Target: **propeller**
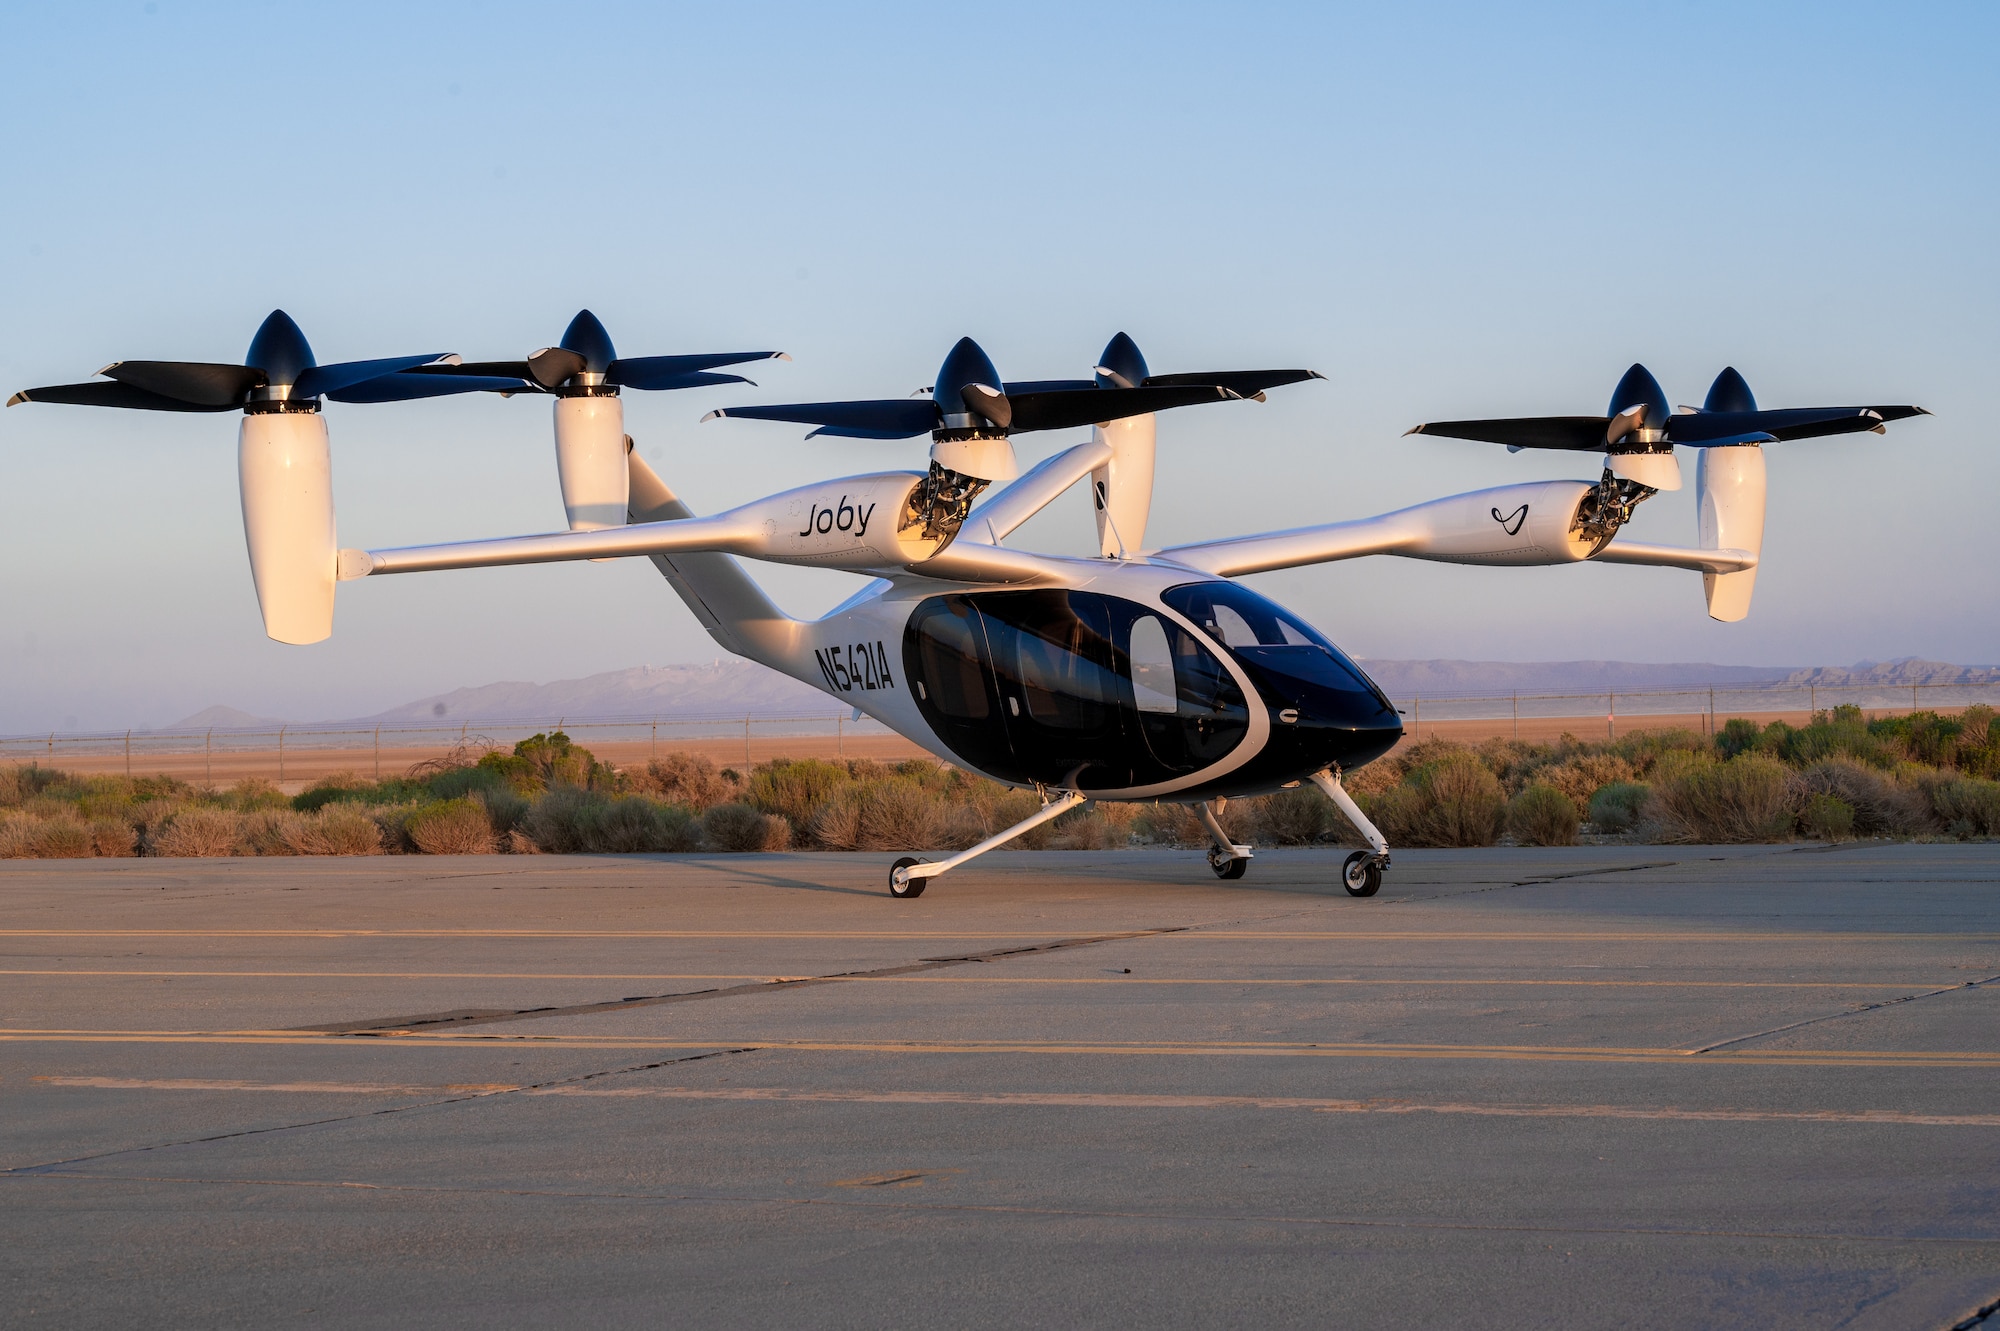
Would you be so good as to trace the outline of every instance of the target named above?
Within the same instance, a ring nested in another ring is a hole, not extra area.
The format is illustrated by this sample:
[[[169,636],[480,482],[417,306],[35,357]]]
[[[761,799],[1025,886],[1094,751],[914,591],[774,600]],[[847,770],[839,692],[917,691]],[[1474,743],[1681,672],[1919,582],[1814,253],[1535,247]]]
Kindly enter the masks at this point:
[[[1711,447],[1802,439],[1863,431],[1882,433],[1887,422],[1931,413],[1910,404],[1760,410],[1744,377],[1732,367],[1725,368],[1713,383],[1703,408],[1671,412],[1657,380],[1642,365],[1634,364],[1619,381],[1605,415],[1510,418],[1435,422],[1418,425],[1405,434],[1426,434],[1504,444],[1512,451],[1531,448],[1622,453],[1659,451],[1672,445]]]
[[[405,372],[411,379],[498,378],[508,380],[511,386],[484,388],[508,395],[523,392],[562,396],[615,394],[619,388],[664,391],[753,381],[738,375],[711,373],[719,367],[767,359],[789,360],[787,353],[764,351],[618,358],[612,340],[600,320],[586,308],[574,317],[557,346],[540,349],[522,360],[424,365]]]
[[[140,360],[117,361],[100,370],[103,380],[29,389],[14,394],[6,403],[43,402],[181,412],[268,411],[318,411],[322,397],[351,402],[378,402],[499,388],[519,381],[501,378],[418,379],[402,372],[454,358],[437,353],[319,365],[298,325],[283,310],[274,310],[259,327],[241,364]]]
[[[1071,428],[1207,402],[1265,398],[1264,389],[1320,376],[1309,370],[1243,371],[1151,376],[1136,345],[1122,331],[1108,344],[1092,379],[1002,381],[989,356],[969,337],[961,338],[946,356],[927,400],[907,398],[724,408],[711,412],[702,419],[739,418],[793,422],[817,426],[809,435],[886,440],[962,431],[1009,434]]]

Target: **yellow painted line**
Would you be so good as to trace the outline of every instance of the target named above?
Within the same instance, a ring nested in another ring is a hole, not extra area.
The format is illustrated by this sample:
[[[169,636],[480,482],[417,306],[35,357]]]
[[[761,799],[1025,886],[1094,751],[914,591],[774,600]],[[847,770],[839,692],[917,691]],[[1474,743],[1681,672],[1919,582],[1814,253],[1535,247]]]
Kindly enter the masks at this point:
[[[0,1043],[325,1045],[332,1042],[371,1046],[676,1051],[734,1049],[817,1053],[1107,1055],[1160,1057],[1219,1056],[1422,1059],[1828,1066],[2000,1068],[2000,1052],[1789,1050],[1714,1051],[1645,1047],[1384,1044],[1314,1044],[1283,1042],[1211,1042],[885,1041],[764,1038],[677,1040],[619,1036],[435,1033],[389,1030],[381,1034],[248,1030],[224,1031],[0,1029]]]
[[[891,941],[1052,939],[1052,932],[814,930],[810,931],[368,929],[100,930],[0,929],[0,938],[301,938],[554,940],[653,939],[820,940],[847,939]],[[1180,940],[1224,941],[1609,942],[1817,942],[1821,943],[1946,941],[1959,943],[2000,941],[2000,933],[1676,931],[1653,932],[1277,931],[1207,931],[1198,926],[1175,927],[1175,932],[1155,932],[1146,927],[1080,925],[1057,937],[1079,937],[1097,932],[1124,933],[1151,941]]]
[[[1882,1110],[1816,1110],[1692,1109],[1678,1107],[1359,1100],[1304,1097],[1063,1092],[898,1091],[761,1087],[674,1088],[670,1087],[532,1086],[503,1083],[426,1085],[341,1082],[263,1082],[199,1079],[149,1079],[76,1076],[35,1076],[32,1081],[56,1087],[124,1090],[409,1096],[518,1093],[569,1098],[644,1099],[780,1103],[887,1104],[1144,1109],[1244,1109],[1299,1110],[1321,1113],[1402,1115],[1427,1114],[1531,1118],[1586,1118],[1710,1122],[1793,1122],[2000,1127],[2000,1114],[1937,1114]]]
[[[892,976],[776,976],[768,974],[700,974],[317,971],[0,969],[0,976],[152,978],[441,979],[628,981],[723,981],[781,983],[807,979],[856,984],[1063,985],[1135,985],[1167,987],[1186,985],[1309,987],[1319,986],[1568,987],[1739,989],[1839,989],[1928,990],[1964,982],[1953,978],[1903,982],[1865,981],[1694,981],[1557,979],[1306,978],[1165,978],[1130,976],[1056,977],[914,975]]]

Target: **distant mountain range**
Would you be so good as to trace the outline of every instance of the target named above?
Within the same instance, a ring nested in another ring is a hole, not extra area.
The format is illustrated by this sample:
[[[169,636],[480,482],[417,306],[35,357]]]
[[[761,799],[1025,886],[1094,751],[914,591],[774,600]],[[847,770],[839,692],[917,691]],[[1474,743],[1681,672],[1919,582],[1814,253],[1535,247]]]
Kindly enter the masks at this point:
[[[711,664],[638,667],[548,683],[500,682],[433,695],[365,718],[342,718],[351,724],[416,725],[512,720],[533,721],[633,718],[829,715],[842,707],[814,689],[753,663],[727,657]],[[1364,660],[1363,666],[1391,696],[1465,697],[1523,693],[1618,691],[1764,683],[1827,686],[2000,683],[2000,667],[1966,666],[1904,658],[1887,662],[1862,662],[1850,667],[1765,667],[1589,661],[1520,663],[1441,660]],[[284,722],[217,705],[175,723],[170,729],[255,729]]]

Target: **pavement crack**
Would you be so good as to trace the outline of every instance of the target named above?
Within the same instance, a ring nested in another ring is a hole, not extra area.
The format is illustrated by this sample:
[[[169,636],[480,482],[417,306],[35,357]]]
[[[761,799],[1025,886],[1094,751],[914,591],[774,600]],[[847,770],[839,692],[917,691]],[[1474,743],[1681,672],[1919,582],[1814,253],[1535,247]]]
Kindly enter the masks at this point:
[[[1997,1313],[2000,1313],[2000,1299],[1996,1299],[1983,1305],[1966,1318],[1954,1324],[1948,1331],[1973,1331],[1984,1324]]]
[[[1776,1027],[1746,1034],[1688,1050],[1691,1055],[1705,1054],[1774,1035],[1843,1019],[1928,998],[1982,987],[2000,981],[2000,974],[1979,980],[1968,981],[1941,988],[1860,1005],[1843,1011],[1797,1021]]]
[[[292,1031],[362,1037],[557,1017],[600,1015],[645,1007],[746,996],[855,980],[876,979],[1127,940],[1184,932],[1194,926],[1172,926],[1101,935],[1059,939],[1043,943],[996,949],[976,953],[926,958],[896,966],[804,977],[792,977],[664,994],[640,995],[589,1003],[516,1009],[468,1009],[287,1028]]]

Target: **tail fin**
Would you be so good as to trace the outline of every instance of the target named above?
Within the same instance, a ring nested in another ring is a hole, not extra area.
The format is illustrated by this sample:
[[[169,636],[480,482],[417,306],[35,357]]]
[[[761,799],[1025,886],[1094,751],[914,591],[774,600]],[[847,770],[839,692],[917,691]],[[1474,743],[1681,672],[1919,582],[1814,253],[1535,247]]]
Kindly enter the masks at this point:
[[[1700,448],[1696,485],[1699,510],[1699,546],[1705,549],[1742,549],[1760,555],[1765,516],[1766,461],[1758,444]],[[1754,567],[1733,573],[1704,573],[1704,589],[1711,618],[1724,622],[1737,622],[1747,617],[1758,570]]]

